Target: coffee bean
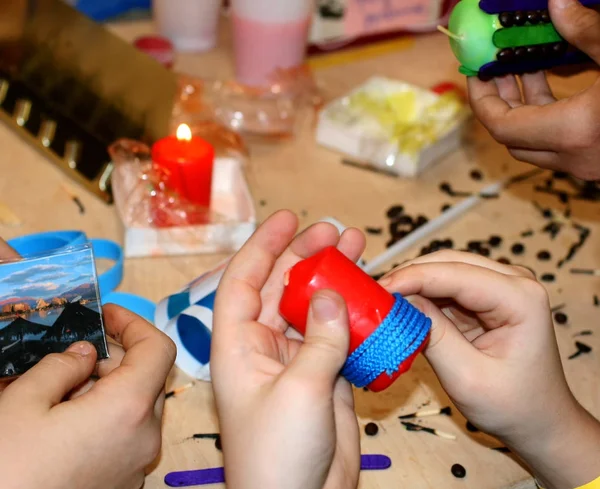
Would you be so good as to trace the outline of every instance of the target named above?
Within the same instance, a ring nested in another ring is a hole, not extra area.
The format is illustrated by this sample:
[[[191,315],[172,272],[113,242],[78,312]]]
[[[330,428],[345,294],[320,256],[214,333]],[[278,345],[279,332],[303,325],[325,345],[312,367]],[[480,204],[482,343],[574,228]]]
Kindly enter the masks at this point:
[[[466,470],[462,465],[458,464],[454,464],[451,468],[451,473],[452,473],[454,477],[459,478],[461,479],[466,477]]]
[[[370,422],[365,426],[364,431],[365,429],[365,434],[369,436],[374,436],[378,434],[379,428],[377,424],[372,422]]]

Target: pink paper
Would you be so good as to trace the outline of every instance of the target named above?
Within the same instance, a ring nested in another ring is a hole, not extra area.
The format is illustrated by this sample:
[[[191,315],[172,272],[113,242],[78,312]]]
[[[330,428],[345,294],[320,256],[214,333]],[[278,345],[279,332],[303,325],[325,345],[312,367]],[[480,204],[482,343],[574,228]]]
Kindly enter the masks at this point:
[[[371,34],[388,31],[400,30],[404,27],[430,23],[440,17],[440,0],[347,0],[347,9],[345,17],[345,35],[350,36],[355,36]]]

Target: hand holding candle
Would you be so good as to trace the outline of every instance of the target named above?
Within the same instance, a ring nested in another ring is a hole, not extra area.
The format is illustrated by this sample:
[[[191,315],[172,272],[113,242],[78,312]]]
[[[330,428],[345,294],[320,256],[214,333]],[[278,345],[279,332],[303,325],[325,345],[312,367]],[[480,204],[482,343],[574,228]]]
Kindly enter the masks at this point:
[[[350,357],[342,374],[355,376],[357,367],[360,371],[356,378],[374,378],[368,385],[370,390],[377,392],[387,389],[401,374],[409,370],[416,356],[424,349],[429,335],[430,321],[415,308],[399,297],[395,298],[355,264],[335,248],[330,247],[294,266],[286,275],[285,289],[280,304],[280,314],[296,329],[304,335],[312,295],[318,290],[331,289],[342,295],[347,305],[350,324]],[[401,360],[394,365],[392,373],[379,368],[394,358]],[[375,371],[368,372],[364,369],[368,362]]]

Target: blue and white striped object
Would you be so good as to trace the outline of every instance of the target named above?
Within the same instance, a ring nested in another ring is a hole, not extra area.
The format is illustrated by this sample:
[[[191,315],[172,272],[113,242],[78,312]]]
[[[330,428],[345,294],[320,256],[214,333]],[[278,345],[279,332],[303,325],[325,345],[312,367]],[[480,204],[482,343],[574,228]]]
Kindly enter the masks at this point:
[[[175,343],[178,351],[176,361],[176,365],[186,374],[199,380],[210,381],[210,348],[212,333],[214,303],[217,288],[227,264],[224,262],[209,272],[196,279],[181,291],[168,297],[159,303],[156,310],[155,321],[156,326],[168,335]]]

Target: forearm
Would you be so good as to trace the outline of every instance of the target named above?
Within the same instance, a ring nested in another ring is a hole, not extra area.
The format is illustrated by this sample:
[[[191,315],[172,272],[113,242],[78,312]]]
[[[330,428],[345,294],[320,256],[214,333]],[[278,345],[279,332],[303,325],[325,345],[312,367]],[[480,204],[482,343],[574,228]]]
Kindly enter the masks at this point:
[[[537,439],[530,439],[512,444],[511,448],[528,464],[538,481],[544,489],[573,489],[583,486],[600,477],[600,422],[594,418],[582,407],[575,402],[563,414],[564,418],[559,421],[550,434],[543,434]]]

